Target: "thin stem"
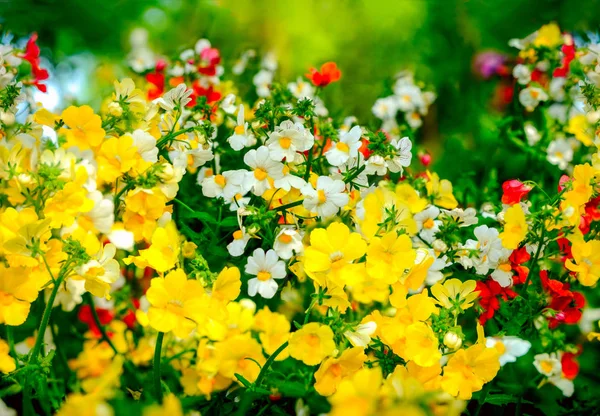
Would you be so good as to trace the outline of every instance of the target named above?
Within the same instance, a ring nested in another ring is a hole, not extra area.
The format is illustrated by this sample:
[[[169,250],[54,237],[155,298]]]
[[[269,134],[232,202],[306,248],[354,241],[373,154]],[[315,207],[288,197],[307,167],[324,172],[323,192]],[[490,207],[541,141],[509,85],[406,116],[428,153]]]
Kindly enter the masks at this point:
[[[164,332],[158,332],[155,348],[153,364],[153,376],[155,393],[157,398],[160,403],[162,403],[163,397],[162,387],[161,382],[161,353],[163,340],[164,336]]]
[[[99,318],[94,302],[92,295],[89,292],[84,295],[87,303],[91,310],[92,316],[95,323],[101,334],[102,340],[106,341],[108,344],[117,356],[119,353],[106,332],[104,327]]]
[[[20,364],[15,347],[14,334],[13,329],[14,331],[13,326],[7,325],[6,326],[6,333],[9,350],[11,355],[15,359],[16,367],[19,368]]]

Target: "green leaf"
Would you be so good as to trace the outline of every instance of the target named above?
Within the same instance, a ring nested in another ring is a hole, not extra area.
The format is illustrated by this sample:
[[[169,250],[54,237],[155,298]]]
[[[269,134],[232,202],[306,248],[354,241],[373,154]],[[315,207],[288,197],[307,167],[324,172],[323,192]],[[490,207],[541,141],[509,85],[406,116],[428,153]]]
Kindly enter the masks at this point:
[[[517,403],[519,399],[517,396],[515,396],[507,394],[495,394],[493,395],[488,395],[485,400],[485,403],[489,403],[495,405],[503,405],[511,403]]]
[[[245,377],[238,373],[234,373],[235,377],[247,388],[251,387],[252,383],[249,382]]]

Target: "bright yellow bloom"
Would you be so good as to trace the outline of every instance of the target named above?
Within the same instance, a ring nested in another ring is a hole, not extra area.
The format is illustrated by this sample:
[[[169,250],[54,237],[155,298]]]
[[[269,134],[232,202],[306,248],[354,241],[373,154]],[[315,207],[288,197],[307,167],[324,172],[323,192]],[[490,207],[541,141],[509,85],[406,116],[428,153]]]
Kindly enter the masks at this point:
[[[146,189],[137,188],[128,193],[125,199],[125,204],[126,210],[123,216],[123,221],[125,229],[133,233],[136,241],[145,240],[149,241],[152,237],[152,235],[157,227],[157,220],[166,212],[170,211],[172,208],[166,206],[167,200],[165,196],[158,188]]]
[[[562,42],[562,35],[560,29],[556,23],[551,23],[541,27],[537,32],[537,35],[533,43],[534,46],[539,46],[551,48],[560,45]]]
[[[326,286],[329,279],[338,286],[356,283],[364,278],[364,265],[352,263],[365,255],[367,245],[359,233],[350,233],[349,229],[345,224],[334,222],[325,229],[319,228],[312,231],[310,235],[310,246],[306,248],[304,256],[304,271],[321,286]]]
[[[234,300],[239,296],[241,287],[240,270],[236,267],[225,267],[219,274],[212,287],[211,297],[226,303]]]
[[[376,414],[378,399],[380,394],[379,390],[383,380],[381,369],[377,367],[371,369],[365,368],[359,370],[350,377],[343,380],[339,385],[335,394],[329,398],[332,408],[329,414],[332,416],[359,416],[372,415]]]
[[[83,349],[79,354],[76,359],[69,360],[69,367],[77,373],[77,378],[81,380],[89,378],[96,378],[102,376],[108,367],[109,368],[115,354],[111,347],[104,341],[99,342],[96,340],[89,340],[83,343]]]
[[[473,304],[474,300],[478,297],[479,293],[475,291],[476,285],[476,280],[469,280],[462,282],[458,279],[454,278],[445,281],[444,283],[438,283],[431,287],[431,295],[436,298],[437,304],[445,308],[450,309],[455,305],[459,305],[464,311],[474,305]]]
[[[50,220],[46,219],[38,219],[34,210],[30,208],[26,208],[21,211],[17,211],[13,208],[7,208],[0,216],[0,252],[4,251],[7,261],[11,267],[27,266],[28,267],[35,267],[40,264],[39,253],[47,251],[47,244],[48,240],[51,236],[50,227]]]
[[[441,357],[441,353],[438,348],[438,340],[430,326],[422,322],[417,322],[407,326],[405,334],[406,340],[402,357],[406,360],[414,361],[418,365],[424,367],[429,367],[439,363]]]
[[[474,345],[466,349],[461,349],[453,354],[444,368],[444,373],[442,377],[441,385],[444,391],[462,400],[467,400],[472,397],[472,393],[481,390],[484,384],[492,380],[496,375],[500,368],[499,357],[499,352],[494,348],[487,348],[483,342]]]
[[[499,236],[502,241],[502,245],[506,248],[510,249],[514,249],[518,248],[519,244],[524,240],[527,235],[528,229],[528,225],[526,221],[524,212],[520,204],[515,204],[508,208],[504,217],[505,222],[504,226],[504,230]]]
[[[577,240],[572,242],[572,250],[573,258],[566,261],[565,266],[567,269],[577,273],[577,278],[582,285],[587,286],[594,286],[600,277],[600,240],[591,240],[587,242],[581,240]]]
[[[408,206],[413,214],[423,211],[426,207],[428,203],[426,199],[420,196],[418,192],[410,185],[407,183],[400,183],[396,185],[395,192],[399,199],[401,201]]]
[[[586,164],[575,166],[573,173],[573,180],[571,184],[571,189],[564,194],[564,204],[579,208],[586,204],[589,201],[593,194],[593,188],[591,184],[592,180],[597,172],[590,164],[586,163]],[[576,213],[579,214],[579,209],[576,209]],[[562,203],[560,208],[563,208]]]
[[[76,217],[80,214],[91,211],[94,207],[94,202],[87,197],[88,192],[84,185],[88,178],[87,172],[83,166],[77,169],[75,180],[71,182],[67,182],[62,189],[57,192],[50,198],[46,200],[44,210],[45,217],[51,220],[51,227],[56,228],[64,226],[71,226],[74,222]]]
[[[369,242],[367,250],[367,259],[366,268],[368,275],[374,279],[380,279],[390,284],[395,282],[413,267],[416,256],[416,252],[412,247],[412,242],[409,236],[405,234],[399,235],[394,231],[382,235],[381,239],[378,237],[373,237]]]
[[[430,173],[428,170],[427,174],[429,179],[426,184],[428,196],[432,199],[434,204],[445,209],[453,209],[457,207],[458,203],[453,194],[453,188],[451,182],[447,180],[440,180],[439,176],[435,173]]]
[[[333,337],[334,337],[333,330],[328,326],[313,322],[305,325],[301,328],[291,334],[289,342],[289,352],[290,356],[311,366],[319,364],[328,356],[332,355],[336,347]]]
[[[259,332],[259,339],[264,350],[267,355],[271,355],[283,344],[288,340],[291,327],[289,320],[282,314],[275,312],[271,312],[267,305],[257,313],[255,316],[253,328]],[[283,360],[289,356],[288,348],[285,348],[276,358],[277,361]]]
[[[196,254],[196,250],[198,247],[195,243],[187,241],[183,244],[182,249],[182,253],[185,258],[193,259],[194,258]]]
[[[315,374],[315,383],[314,388],[321,396],[329,396],[335,393],[340,382],[345,378],[352,375],[362,367],[367,358],[363,348],[357,347],[346,349],[338,358],[328,358],[322,362]]]
[[[143,416],[161,416],[165,415],[174,416],[183,416],[184,414],[181,404],[179,400],[175,395],[171,393],[166,396],[163,400],[162,405],[154,405],[147,408],[143,410]]]
[[[239,381],[235,378],[235,374],[241,374],[244,378],[250,382],[254,382],[260,371],[260,367],[266,363],[260,344],[248,333],[245,334],[233,336],[224,341],[215,344],[215,348],[218,352],[220,360],[218,364],[219,366],[219,372],[222,376]]]
[[[102,142],[105,136],[105,132],[102,128],[102,121],[100,117],[96,115],[91,107],[85,105],[80,107],[70,106],[62,112],[61,118],[68,128],[61,128],[59,132],[65,135],[67,140],[66,147],[76,146],[81,150],[98,147]]]
[[[180,244],[180,237],[173,222],[169,222],[164,228],[160,227],[154,231],[150,247],[139,251],[139,255],[127,258],[124,263],[129,264],[133,261],[138,268],[150,267],[160,273],[163,273],[175,267],[179,258]]]
[[[131,170],[138,162],[141,157],[133,143],[133,138],[128,135],[124,135],[118,138],[113,137],[103,142],[100,148],[97,159],[98,163],[98,178],[102,181],[108,183],[114,183],[116,179]]]
[[[181,268],[170,272],[166,277],[156,277],[151,280],[151,285],[146,294],[147,299],[151,306],[148,311],[148,318],[150,326],[160,332],[173,332],[178,338],[186,338],[196,326],[196,317],[202,310],[202,304],[205,297],[204,288],[198,280],[188,280],[185,273]]]
[[[401,192],[399,195],[389,189],[383,184],[365,197],[363,204],[364,210],[364,217],[355,220],[359,225],[362,233],[368,240],[374,236],[393,231],[404,232],[409,235],[414,235],[417,231],[417,226],[411,213],[411,207],[407,205],[407,201]]]
[[[39,291],[44,282],[40,282],[29,274],[29,270],[22,267],[6,267],[0,263],[0,324],[15,326],[23,324],[29,314],[31,303],[37,299]]]
[[[566,131],[574,135],[576,139],[580,141],[583,145],[588,146],[593,146],[594,130],[588,121],[586,115],[580,114],[573,117],[569,120],[568,125]]]
[[[7,374],[15,370],[16,368],[16,363],[14,358],[10,356],[9,351],[9,346],[7,342],[1,339],[0,340],[0,372]]]

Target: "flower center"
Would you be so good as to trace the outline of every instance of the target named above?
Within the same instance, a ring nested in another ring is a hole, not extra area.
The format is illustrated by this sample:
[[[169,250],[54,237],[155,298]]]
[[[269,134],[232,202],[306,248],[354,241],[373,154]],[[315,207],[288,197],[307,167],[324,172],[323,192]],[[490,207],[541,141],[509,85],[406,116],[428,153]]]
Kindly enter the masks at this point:
[[[243,234],[242,230],[238,230],[233,233],[233,236],[235,240],[239,240],[243,238]]]
[[[281,148],[285,149],[289,149],[291,145],[292,141],[289,137],[283,137],[279,139],[279,144]]]
[[[279,241],[285,244],[289,244],[292,240],[292,237],[289,235],[284,233],[280,236],[279,237]]]
[[[221,187],[224,187],[226,183],[226,180],[224,176],[219,174],[217,175],[216,175],[214,179],[215,183]]]
[[[321,205],[327,201],[327,197],[324,191],[322,190],[318,190],[317,195],[318,193],[318,200]]]
[[[245,132],[245,126],[243,125],[239,125],[235,127],[234,131],[236,135],[243,135]]]
[[[306,342],[309,346],[314,347],[318,346],[320,342],[320,340],[318,336],[314,334],[310,334],[306,336]]]
[[[267,281],[271,279],[271,273],[266,271],[261,271],[257,274],[257,278],[261,281]]]
[[[346,143],[342,142],[337,142],[336,145],[336,147],[339,151],[347,153],[349,152],[349,147]]]
[[[259,167],[254,170],[254,176],[257,180],[261,181],[265,180],[268,176],[268,174],[264,169]]]
[[[554,366],[553,365],[549,360],[543,360],[545,361],[541,361],[540,366],[542,369],[544,373],[551,373],[553,369]]]
[[[432,218],[429,218],[423,223],[423,227],[427,229],[429,229],[433,228],[435,224],[433,219]]]
[[[510,263],[505,263],[500,265],[499,264],[498,269],[499,269],[505,272],[510,272],[512,268],[511,267]]]
[[[331,373],[335,376],[337,377],[341,376],[342,372],[342,368],[340,364],[336,363],[337,364],[333,364],[330,368]]]

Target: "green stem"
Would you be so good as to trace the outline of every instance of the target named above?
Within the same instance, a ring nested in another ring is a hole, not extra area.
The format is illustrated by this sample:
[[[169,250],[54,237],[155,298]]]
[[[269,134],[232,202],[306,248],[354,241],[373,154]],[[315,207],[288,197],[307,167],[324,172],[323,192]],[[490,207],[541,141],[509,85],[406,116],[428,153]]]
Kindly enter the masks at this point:
[[[295,201],[291,203],[286,204],[278,207],[273,210],[277,211],[283,211],[288,209],[291,208],[302,205],[304,201],[305,200],[298,200],[300,201]]]
[[[88,291],[84,296],[87,303],[91,310],[92,316],[95,323],[101,334],[102,340],[106,341],[108,344],[117,356],[119,353],[106,332],[106,331],[99,318],[94,302],[92,295]]]
[[[160,403],[162,403],[163,397],[162,387],[161,382],[161,352],[164,335],[164,332],[158,332],[155,349],[153,364],[153,376],[155,393],[157,398]]]
[[[531,268],[524,283],[524,293],[528,299],[528,285],[530,281],[532,275],[537,272],[538,263],[544,241],[545,234],[546,228],[542,223],[542,229],[539,242],[532,263]]]
[[[484,385],[482,392],[478,401],[478,406],[474,416],[478,416],[484,404],[488,394],[491,388],[491,381],[487,383]]]
[[[10,354],[12,355],[15,360],[16,366],[18,368],[20,367],[20,363],[16,353],[14,337],[13,326],[7,325],[6,326],[6,332],[7,340],[9,347]]]

